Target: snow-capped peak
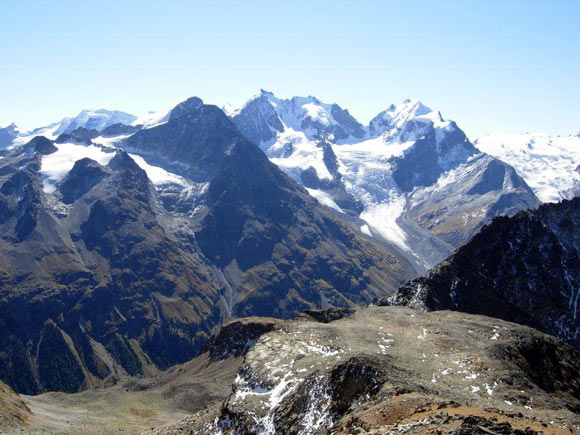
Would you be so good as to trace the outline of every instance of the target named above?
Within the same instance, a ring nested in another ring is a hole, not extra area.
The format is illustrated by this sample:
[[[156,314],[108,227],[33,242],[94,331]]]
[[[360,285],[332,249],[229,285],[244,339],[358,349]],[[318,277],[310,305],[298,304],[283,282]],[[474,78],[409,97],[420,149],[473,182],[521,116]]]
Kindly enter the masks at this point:
[[[138,118],[133,115],[120,111],[103,109],[90,110],[86,109],[79,112],[79,114],[72,118],[65,118],[58,122],[42,127],[33,130],[30,135],[42,135],[47,137],[53,139],[64,133],[69,133],[80,127],[91,130],[92,129],[100,131],[114,124],[121,124],[130,125]]]
[[[288,130],[299,131],[306,135],[310,140],[321,139],[332,141],[344,140],[352,137],[361,138],[365,136],[365,129],[348,112],[336,104],[325,103],[313,96],[301,97],[293,97],[289,99],[282,99],[277,97],[270,91],[262,90],[247,102],[237,115],[241,119],[245,119],[244,112],[254,112],[258,110],[268,118],[271,127],[273,123],[278,124],[272,118],[272,109],[284,128],[274,128],[279,131]]]
[[[17,127],[15,123],[13,122],[9,122],[11,123],[0,123],[0,129],[8,129],[8,128],[12,129],[16,129]]]
[[[127,113],[115,110],[109,110],[100,108],[102,109],[90,110],[83,110],[75,117],[71,119],[66,119],[61,122],[61,127],[55,132],[58,134],[69,133],[79,127],[83,127],[89,129],[94,129],[100,131],[107,127],[119,123],[129,125],[138,118],[135,116]]]
[[[445,127],[448,123],[443,118],[439,112],[434,111],[417,99],[407,99],[397,105],[392,105],[386,110],[381,112],[374,118],[371,121],[368,128],[370,136],[374,137],[385,134],[389,140],[393,140],[398,139],[402,141],[410,140],[407,133],[415,132],[416,139],[423,133],[424,127],[430,126]]]

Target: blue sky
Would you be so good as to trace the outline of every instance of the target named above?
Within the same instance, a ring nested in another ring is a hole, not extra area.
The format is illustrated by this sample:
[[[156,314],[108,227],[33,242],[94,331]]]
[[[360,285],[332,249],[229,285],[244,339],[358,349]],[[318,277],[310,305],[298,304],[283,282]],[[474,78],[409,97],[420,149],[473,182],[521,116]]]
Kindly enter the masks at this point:
[[[433,1],[190,1],[62,1],[2,0],[0,27],[0,123],[14,121],[27,129],[76,114],[80,109],[105,107],[138,114],[164,109],[192,95],[200,96],[207,103],[240,105],[262,87],[280,96],[315,95],[324,101],[339,103],[364,123],[387,106],[407,98],[418,98],[459,124],[472,139],[493,131],[514,132],[537,131],[567,135],[580,131],[580,2],[569,0]]]

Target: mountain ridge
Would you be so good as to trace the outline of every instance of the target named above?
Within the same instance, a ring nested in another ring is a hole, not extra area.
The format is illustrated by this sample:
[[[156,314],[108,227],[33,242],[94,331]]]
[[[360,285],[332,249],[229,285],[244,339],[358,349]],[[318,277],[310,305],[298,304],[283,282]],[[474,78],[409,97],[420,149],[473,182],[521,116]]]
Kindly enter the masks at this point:
[[[555,336],[576,346],[580,346],[580,331],[578,299],[580,260],[577,249],[580,245],[577,224],[580,220],[580,197],[560,202],[545,204],[534,210],[522,211],[511,217],[497,217],[487,225],[469,242],[423,277],[411,281],[400,288],[396,294],[379,303],[405,305],[425,310],[435,310],[450,309],[495,317],[530,326]]]

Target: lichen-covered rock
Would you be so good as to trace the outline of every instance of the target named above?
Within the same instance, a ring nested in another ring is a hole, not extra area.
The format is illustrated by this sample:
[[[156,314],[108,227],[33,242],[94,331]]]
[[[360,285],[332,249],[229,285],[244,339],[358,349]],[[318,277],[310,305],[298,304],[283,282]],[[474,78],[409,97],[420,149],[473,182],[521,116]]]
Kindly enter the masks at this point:
[[[508,434],[532,434],[552,425],[576,431],[580,426],[577,410],[580,403],[580,369],[575,365],[580,354],[572,347],[538,331],[496,319],[448,311],[425,313],[401,307],[368,307],[338,322],[324,323],[303,320],[286,322],[270,333],[263,335],[245,357],[233,386],[233,392],[220,409],[214,428],[205,426],[204,431],[220,430],[224,433],[299,434],[340,433],[396,433],[399,426],[404,433],[421,433],[425,430],[439,430],[443,433],[461,433],[496,430]]]

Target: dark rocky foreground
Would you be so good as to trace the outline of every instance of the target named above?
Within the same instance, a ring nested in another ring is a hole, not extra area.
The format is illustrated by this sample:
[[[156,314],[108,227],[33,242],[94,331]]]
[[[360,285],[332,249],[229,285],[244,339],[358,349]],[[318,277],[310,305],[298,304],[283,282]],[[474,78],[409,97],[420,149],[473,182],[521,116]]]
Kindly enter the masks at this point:
[[[447,311],[424,313],[402,307],[371,307],[360,310],[348,317],[328,323],[302,319],[284,323],[274,331],[262,336],[244,358],[233,385],[233,392],[221,407],[205,410],[185,419],[181,423],[156,430],[157,434],[214,433],[234,434],[391,433],[505,434],[574,433],[580,430],[580,370],[577,365],[580,355],[574,348],[536,330],[491,318]]]
[[[378,303],[404,305],[420,309],[433,310],[449,309],[495,317],[534,327],[580,347],[580,308],[579,304],[580,286],[580,197],[553,204],[546,204],[535,210],[520,212],[512,217],[497,217],[469,242],[423,277],[414,280],[401,287],[396,295]]]

